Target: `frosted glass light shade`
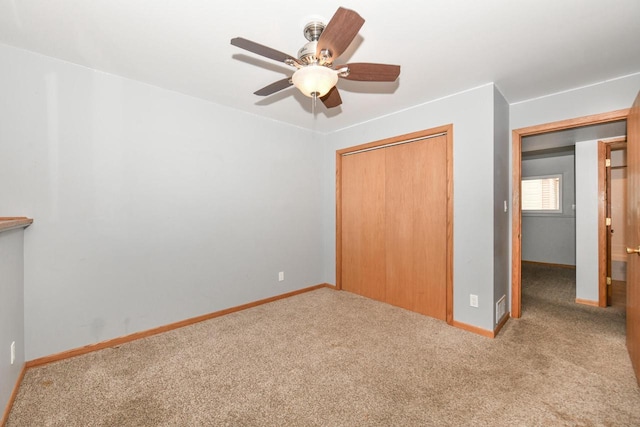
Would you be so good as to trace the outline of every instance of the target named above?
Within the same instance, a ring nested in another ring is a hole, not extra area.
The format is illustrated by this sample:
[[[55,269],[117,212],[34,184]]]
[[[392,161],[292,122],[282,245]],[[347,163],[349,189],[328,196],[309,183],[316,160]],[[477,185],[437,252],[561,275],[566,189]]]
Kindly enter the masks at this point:
[[[338,75],[336,71],[325,66],[313,65],[309,65],[299,69],[293,74],[292,79],[293,84],[305,95],[312,98],[314,94],[318,97],[321,97],[327,94],[335,85],[338,79]]]

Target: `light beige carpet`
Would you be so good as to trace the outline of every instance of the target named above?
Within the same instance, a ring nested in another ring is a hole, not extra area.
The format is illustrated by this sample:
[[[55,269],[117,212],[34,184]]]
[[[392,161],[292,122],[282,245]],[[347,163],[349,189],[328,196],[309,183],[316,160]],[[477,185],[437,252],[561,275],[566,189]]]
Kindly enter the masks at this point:
[[[481,337],[430,318],[344,292],[322,289],[114,348],[28,370],[9,419],[8,426],[287,426],[430,426],[559,426],[640,426],[640,391],[633,375],[624,341],[624,315],[619,311],[576,305],[572,271],[525,267],[523,318],[509,321],[496,340]]]

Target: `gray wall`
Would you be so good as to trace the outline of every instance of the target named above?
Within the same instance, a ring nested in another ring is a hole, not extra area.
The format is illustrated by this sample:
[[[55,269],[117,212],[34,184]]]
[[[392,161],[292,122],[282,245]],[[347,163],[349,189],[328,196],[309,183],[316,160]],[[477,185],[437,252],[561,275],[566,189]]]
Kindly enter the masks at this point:
[[[511,196],[509,192],[509,184],[511,180],[509,168],[510,161],[509,152],[509,106],[498,89],[494,86],[494,192],[493,196],[494,200],[494,297],[494,320],[496,324],[501,320],[496,317],[495,303],[501,298],[509,294],[510,272],[511,262],[509,252],[510,233],[509,224],[511,201]],[[507,210],[503,209],[506,201]],[[509,307],[507,302],[505,307]]]
[[[493,331],[494,301],[494,168],[494,87],[492,83],[481,87],[460,93],[333,133],[323,141],[324,155],[323,193],[325,198],[323,214],[328,219],[324,225],[324,280],[335,284],[335,150],[447,124],[453,123],[454,191],[454,319],[469,324]],[[479,308],[469,307],[469,294],[479,295]]]
[[[510,129],[516,129],[536,125],[543,124],[617,110],[630,108],[640,88],[640,72],[632,75],[577,89],[564,91],[559,93],[516,103],[510,105]]]
[[[0,68],[0,93],[7,102],[0,102],[1,129],[0,181],[13,185],[0,187],[3,211],[35,218],[25,241],[25,284],[26,356],[28,360],[322,283],[322,206],[320,172],[321,146],[309,131],[253,116],[183,95],[6,46],[0,45],[0,63],[12,65]],[[285,281],[278,282],[278,271],[285,271]]]
[[[25,360],[24,347],[24,325],[23,246],[23,229],[14,229],[0,233],[0,412],[4,411],[17,380]],[[16,358],[14,364],[10,364],[10,345],[14,340],[16,345]]]
[[[576,201],[576,298],[594,301],[598,301],[598,205],[599,201],[598,186],[598,140],[580,142],[576,144]]]
[[[574,154],[560,156],[539,158],[522,158],[522,177],[541,176],[558,174],[562,175],[562,198],[563,212],[558,214],[530,213],[522,213],[522,260],[575,266],[576,238],[575,212],[572,208],[575,202]]]

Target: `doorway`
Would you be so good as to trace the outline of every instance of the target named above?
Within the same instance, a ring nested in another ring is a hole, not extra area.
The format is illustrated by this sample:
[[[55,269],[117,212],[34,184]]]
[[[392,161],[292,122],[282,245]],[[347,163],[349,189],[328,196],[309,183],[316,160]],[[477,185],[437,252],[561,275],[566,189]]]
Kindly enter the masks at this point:
[[[512,207],[512,264],[511,307],[511,317],[518,318],[522,316],[522,290],[521,285],[522,269],[521,265],[522,253],[522,209],[521,205],[522,155],[522,139],[529,136],[546,134],[559,131],[577,131],[581,129],[591,130],[594,125],[624,123],[629,113],[629,108],[608,113],[601,114],[518,129],[512,131],[512,186],[513,190]],[[600,139],[596,137],[591,139]]]

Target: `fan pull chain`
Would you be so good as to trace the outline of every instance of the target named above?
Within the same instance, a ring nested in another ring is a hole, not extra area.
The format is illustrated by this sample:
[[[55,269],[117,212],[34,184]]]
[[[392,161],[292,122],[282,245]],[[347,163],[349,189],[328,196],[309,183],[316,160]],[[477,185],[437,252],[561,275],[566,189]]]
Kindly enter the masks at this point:
[[[312,97],[312,113],[315,117],[316,104],[317,100],[317,92],[313,92]]]

